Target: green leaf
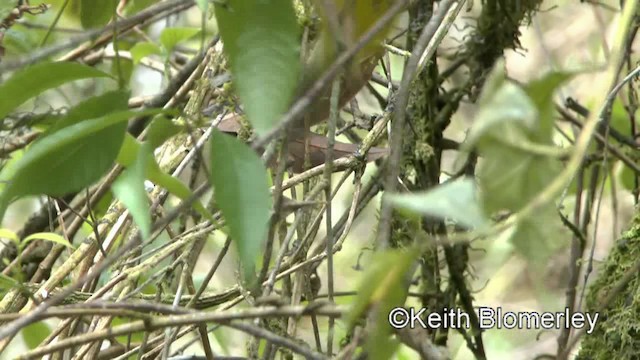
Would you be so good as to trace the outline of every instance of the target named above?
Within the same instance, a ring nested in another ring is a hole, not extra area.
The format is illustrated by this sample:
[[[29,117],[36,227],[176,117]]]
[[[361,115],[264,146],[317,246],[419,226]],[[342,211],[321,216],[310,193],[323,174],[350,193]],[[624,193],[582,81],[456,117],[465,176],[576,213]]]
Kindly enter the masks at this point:
[[[47,133],[52,133],[66,127],[77,123],[86,120],[94,119],[115,111],[123,111],[127,109],[130,92],[125,90],[118,90],[105,93],[101,95],[92,97],[80,103],[68,111],[66,115],[56,121]]]
[[[487,215],[495,211],[505,210],[517,211],[549,184],[560,171],[560,163],[556,160],[545,156],[535,155],[516,149],[508,149],[498,146],[485,149],[482,153],[483,161],[480,167],[478,177],[481,190],[480,195],[482,205]]]
[[[2,20],[6,18],[17,5],[17,0],[12,0],[8,1],[4,1],[0,2],[0,20]]]
[[[234,83],[249,121],[258,134],[264,134],[276,125],[290,104],[296,90],[300,73],[299,46],[299,31],[295,14],[291,1],[269,0],[227,0],[223,5],[216,3],[215,11],[220,33],[224,43],[224,50],[229,60],[234,78]]]
[[[205,14],[207,13],[209,0],[196,0],[196,3],[199,9]]]
[[[47,241],[68,247],[73,249],[73,246],[65,238],[60,235],[54,233],[48,232],[43,232],[39,233],[35,233],[30,235],[24,239],[22,241],[20,245],[23,249],[30,242],[34,240],[43,240]]]
[[[545,265],[551,256],[567,245],[566,239],[570,238],[563,227],[555,208],[555,204],[550,204],[540,209],[538,209],[534,215],[519,221],[510,239],[515,248],[516,252],[524,258],[535,267],[540,268]]]
[[[1,273],[0,274],[0,290],[7,290],[22,286],[21,285],[21,284],[14,279]]]
[[[392,331],[388,321],[389,314],[393,308],[403,306],[406,300],[407,292],[410,281],[408,272],[419,255],[420,251],[409,251],[391,250],[375,254],[366,271],[358,290],[358,294],[350,311],[347,320],[350,327],[354,326],[359,319],[369,310],[373,312],[370,316],[374,318],[365,346],[371,359],[385,360],[391,358],[397,347],[397,342],[390,338]]]
[[[52,63],[42,63],[27,67],[18,71],[10,78],[0,85],[0,119],[3,119],[13,110],[31,98],[36,96],[45,91],[71,81],[88,78],[111,77],[109,74],[103,72],[82,64],[69,62],[54,62]]]
[[[573,73],[563,72],[551,72],[539,79],[534,80],[527,84],[525,88],[526,92],[538,110],[539,115],[540,114],[538,122],[539,125],[534,133],[533,140],[544,143],[551,143],[552,134],[555,121],[555,108],[553,98],[555,90],[574,75]]]
[[[429,191],[406,194],[384,194],[393,206],[399,208],[412,211],[420,214],[441,219],[451,219],[468,228],[481,228],[488,224],[477,199],[474,180],[468,178],[451,181],[438,186]]]
[[[48,337],[51,332],[51,330],[47,324],[43,321],[37,321],[28,325],[21,330],[21,333],[23,340],[29,349],[34,349]]]
[[[621,169],[618,175],[618,177],[623,188],[632,192],[636,190],[637,186],[636,179],[639,175],[635,173],[636,172],[625,164],[620,164],[622,168]]]
[[[183,41],[187,40],[192,37],[196,35],[201,31],[197,28],[185,28],[175,27],[163,30],[160,36],[160,41],[167,52],[171,52],[174,46]]]
[[[134,163],[121,174],[113,185],[112,190],[114,194],[119,200],[123,202],[131,214],[136,224],[137,224],[144,239],[148,239],[151,232],[151,220],[149,212],[149,206],[147,194],[144,187],[145,173],[148,161],[152,156],[151,148],[148,144],[144,144],[140,149]]]
[[[166,140],[179,133],[181,129],[181,127],[177,125],[170,119],[161,115],[154,117],[150,124],[146,139],[151,145],[152,148],[154,149],[163,144]]]
[[[18,235],[14,232],[8,229],[4,228],[0,228],[0,238],[3,238],[11,240],[14,244],[18,245],[20,241]]]
[[[153,54],[158,55],[162,55],[162,49],[157,45],[153,43],[149,42],[140,42],[133,46],[130,51],[132,58],[134,64],[138,64],[143,58]]]
[[[88,29],[101,27],[107,24],[112,17],[115,11],[115,9],[119,1],[117,0],[102,0],[98,1],[92,0],[80,0],[80,17],[83,28]]]
[[[470,130],[466,145],[484,145],[493,146],[496,141],[501,142],[508,138],[508,135],[515,136],[520,136],[519,132],[534,129],[538,116],[538,112],[534,104],[523,89],[512,83],[508,82],[504,82],[500,88],[496,90],[492,97],[484,100],[484,104],[481,108]],[[506,135],[505,131],[510,131]]]
[[[0,180],[6,181],[6,185],[0,195],[0,220],[7,206],[16,198],[27,195],[47,194],[54,196],[61,196],[70,192],[77,191],[96,181],[111,167],[119,152],[127,126],[126,120],[136,115],[143,116],[157,113],[162,110],[154,109],[140,111],[128,111],[116,112],[103,117],[78,123],[61,129],[35,142],[9,171],[0,173]]]
[[[214,130],[210,140],[211,152],[211,178],[216,204],[222,212],[238,250],[244,271],[245,280],[250,282],[254,279],[255,260],[261,249],[266,236],[272,205],[272,200],[270,195],[267,171],[261,160],[253,150],[236,138]]]
[[[149,157],[145,174],[146,178],[155,184],[164,188],[172,194],[184,201],[193,197],[193,192],[183,183],[178,179],[162,171],[153,157]],[[121,165],[127,167],[132,166],[136,159],[136,155],[140,152],[141,144],[129,134],[126,134],[124,142],[116,160]],[[192,205],[195,210],[201,215],[212,222],[215,222],[213,216],[202,204],[198,199]]]

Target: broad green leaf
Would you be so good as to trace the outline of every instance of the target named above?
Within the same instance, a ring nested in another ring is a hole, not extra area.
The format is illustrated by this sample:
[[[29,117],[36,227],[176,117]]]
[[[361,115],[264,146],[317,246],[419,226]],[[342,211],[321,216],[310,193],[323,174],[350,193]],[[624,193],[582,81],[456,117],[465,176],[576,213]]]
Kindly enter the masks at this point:
[[[101,27],[107,24],[114,14],[117,5],[120,0],[102,0],[98,1],[92,0],[80,0],[80,17],[83,28],[88,29]]]
[[[71,81],[90,78],[110,77],[110,75],[88,66],[77,63],[69,62],[53,62],[51,63],[42,63],[27,67],[18,71],[6,81],[0,85],[0,119],[4,119],[6,115],[31,98],[36,96],[45,91]]]
[[[125,204],[139,228],[144,239],[148,239],[151,232],[151,220],[149,212],[149,200],[144,186],[145,176],[145,172],[148,161],[152,156],[151,147],[149,144],[144,144],[138,153],[137,158],[134,163],[123,172],[112,186],[112,190],[117,198]]]
[[[145,337],[145,333],[142,331],[137,331],[139,332],[134,332],[130,335],[124,335],[115,337],[121,344],[126,344],[130,342],[135,343],[140,343],[144,341]],[[125,318],[121,317],[113,317],[111,325],[113,327],[128,324],[132,322],[132,319]]]
[[[0,172],[0,180],[6,181],[6,185],[0,195],[0,220],[7,206],[16,198],[27,195],[47,194],[54,196],[61,196],[70,192],[77,191],[96,181],[111,167],[119,152],[127,126],[126,120],[136,115],[141,116],[156,114],[162,110],[151,109],[142,111],[125,111],[117,112],[95,119],[81,122],[61,129],[34,143],[11,169],[8,173]]]
[[[65,238],[60,235],[54,233],[48,232],[43,232],[39,233],[35,233],[30,235],[22,240],[20,247],[23,248],[30,242],[36,240],[43,240],[47,241],[68,247],[73,249],[73,246]]]
[[[223,5],[216,3],[215,12],[220,34],[224,42],[224,50],[229,60],[234,78],[234,85],[242,102],[249,121],[258,134],[264,134],[276,125],[282,115],[288,108],[296,90],[300,73],[299,46],[299,31],[296,18],[291,1],[271,0],[227,0]]]
[[[393,250],[377,253],[369,264],[358,290],[358,295],[348,315],[348,323],[350,327],[354,326],[357,320],[364,316],[367,310],[374,312],[370,315],[374,319],[365,346],[371,359],[385,360],[391,358],[397,347],[397,342],[391,339],[392,328],[389,324],[388,317],[393,308],[404,306],[410,281],[408,272],[419,255],[419,251],[405,251]]]
[[[3,238],[11,240],[11,241],[17,245],[18,243],[19,245],[19,240],[18,235],[14,232],[8,229],[4,228],[0,228],[0,238]]]
[[[196,0],[196,3],[200,10],[205,14],[207,13],[209,0]]]
[[[154,149],[163,144],[166,140],[179,133],[181,129],[181,127],[177,125],[168,118],[160,115],[154,118],[151,122],[148,130],[146,140],[150,143],[152,148]]]
[[[152,156],[148,161],[145,175],[148,180],[159,186],[164,188],[172,194],[182,200],[186,200],[191,198],[193,194],[191,190],[183,183],[178,179],[162,171]],[[136,156],[139,152],[142,145],[129,134],[126,134],[122,147],[116,161],[121,165],[127,167],[131,166],[135,162]],[[198,199],[193,204],[193,208],[201,215],[210,221],[215,222],[212,215],[202,204]]]
[[[0,20],[2,20],[6,18],[17,5],[17,0],[5,0],[1,2],[0,3]]]
[[[399,208],[409,210],[424,215],[441,219],[451,219],[468,228],[480,228],[486,226],[488,222],[483,214],[482,210],[477,199],[475,184],[472,179],[467,178],[452,181],[438,186],[429,191],[406,194],[385,194],[393,206]]]
[[[517,149],[495,146],[484,150],[481,154],[484,158],[480,167],[478,177],[481,190],[480,197],[486,215],[499,210],[505,210],[517,211],[549,184],[560,171],[560,164],[557,160],[545,156],[533,155]]]
[[[623,188],[632,192],[637,188],[636,180],[640,175],[635,173],[635,171],[624,164],[620,164],[621,168],[617,175]]]
[[[15,26],[5,31],[5,35],[2,41],[2,45],[5,49],[7,55],[18,54],[26,54],[38,45],[38,39],[33,31]]]
[[[201,31],[197,28],[185,28],[175,27],[163,30],[160,36],[160,41],[164,48],[167,52],[171,52],[175,45],[192,37],[196,35]]]
[[[497,141],[502,141],[509,140],[506,136],[505,131],[507,127],[512,127],[508,130],[515,136],[520,136],[519,131],[530,130],[534,129],[538,116],[538,112],[533,102],[527,95],[524,90],[512,83],[508,82],[504,82],[502,86],[496,90],[492,97],[484,100],[485,104],[481,108],[470,130],[466,145],[477,145],[482,146],[483,142],[492,145]]]
[[[266,235],[272,206],[272,200],[269,190],[267,170],[261,160],[255,152],[235,137],[230,136],[214,130],[210,140],[211,152],[211,179],[214,190],[214,198],[223,215],[230,230],[231,236],[237,247],[246,280],[252,282],[255,276],[255,259],[260,252]]]
[[[55,122],[48,133],[52,133],[63,128],[77,123],[86,120],[94,119],[115,111],[125,111],[128,107],[128,100],[130,95],[130,91],[116,90],[98,96],[92,97],[80,103],[68,111],[66,115]]]
[[[527,84],[525,88],[528,95],[535,105],[539,113],[538,126],[534,131],[532,139],[542,143],[551,143],[552,133],[555,121],[555,108],[553,99],[555,90],[575,74],[564,72],[552,72],[539,79],[534,80]]]
[[[47,324],[43,321],[37,321],[28,325],[21,330],[21,333],[23,340],[29,349],[34,349],[48,337],[51,332],[51,330]]]
[[[1,273],[0,274],[0,290],[8,290],[16,287],[20,287],[21,284],[19,283],[14,279]]]
[[[133,46],[130,51],[132,58],[134,64],[138,64],[143,58],[153,54],[158,55],[162,54],[162,49],[157,45],[153,43],[149,42],[140,42]]]
[[[567,245],[568,235],[564,229],[554,204],[549,204],[538,210],[533,216],[522,220],[517,224],[515,230],[511,236],[511,241],[515,248],[516,252],[536,267],[544,266],[552,255]]]
[[[128,0],[125,9],[125,14],[130,15],[137,13],[143,10],[156,3],[157,3],[157,0]]]

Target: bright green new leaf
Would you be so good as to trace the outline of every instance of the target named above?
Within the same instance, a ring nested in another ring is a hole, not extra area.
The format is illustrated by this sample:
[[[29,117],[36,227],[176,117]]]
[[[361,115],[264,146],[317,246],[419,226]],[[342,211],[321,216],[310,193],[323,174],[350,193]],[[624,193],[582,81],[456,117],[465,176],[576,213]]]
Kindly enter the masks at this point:
[[[358,295],[348,315],[348,323],[351,328],[356,324],[357,320],[364,316],[367,310],[374,311],[371,315],[375,320],[369,331],[368,338],[365,346],[371,359],[385,360],[391,358],[397,347],[397,343],[390,338],[392,331],[388,321],[389,314],[393,308],[403,306],[405,302],[410,279],[408,272],[419,255],[420,251],[405,251],[394,250],[376,253],[367,268],[364,277],[358,290]]]
[[[143,58],[153,54],[158,55],[162,54],[162,49],[157,45],[153,43],[149,42],[141,42],[134,45],[130,50],[130,51],[134,64],[138,64]]]
[[[539,79],[534,80],[527,84],[525,88],[526,92],[535,105],[539,112],[538,126],[533,135],[532,139],[542,143],[550,144],[552,139],[552,133],[555,121],[555,116],[554,91],[575,74],[564,72],[552,72]]]
[[[543,189],[556,177],[561,168],[559,162],[555,159],[539,155],[533,155],[521,150],[497,146],[483,150],[481,154],[484,160],[480,167],[478,177],[481,190],[480,196],[486,215],[499,210],[507,210],[516,211],[526,204]]]
[[[191,190],[183,183],[178,179],[162,171],[156,161],[154,157],[149,157],[145,174],[146,178],[155,184],[166,189],[169,192],[182,200],[186,200],[192,198],[193,194]],[[123,166],[128,167],[132,166],[136,159],[137,154],[140,152],[141,144],[129,134],[126,134],[124,142],[116,160],[117,163]],[[193,208],[201,215],[210,221],[215,222],[212,215],[202,204],[198,199],[193,204]]]
[[[46,90],[50,89],[71,81],[88,78],[111,77],[111,75],[82,64],[70,62],[55,62],[51,63],[42,63],[27,67],[18,71],[6,81],[0,85],[0,122],[8,114],[29,99],[38,95]]]
[[[101,27],[107,24],[114,14],[114,11],[119,1],[120,0],[102,0],[98,1],[92,0],[81,0],[80,5],[80,17],[83,28],[88,29]]]
[[[511,236],[511,241],[515,248],[516,252],[524,258],[534,266],[539,267],[544,266],[552,255],[567,245],[566,239],[571,238],[562,224],[558,215],[554,204],[549,204],[537,210],[535,215],[522,220],[517,224],[515,230]]]
[[[151,145],[152,149],[154,149],[163,144],[166,140],[179,133],[181,129],[181,127],[177,125],[168,118],[161,115],[157,115],[151,122],[149,126],[146,139]]]
[[[7,207],[12,201],[21,196],[45,194],[56,196],[60,196],[80,189],[96,181],[111,167],[119,152],[127,126],[126,120],[136,115],[141,116],[155,114],[161,110],[155,109],[140,111],[126,111],[116,112],[96,119],[80,122],[61,129],[41,139],[33,144],[9,171],[0,173],[0,180],[6,181],[6,185],[0,195],[0,219],[2,218]]]
[[[469,178],[464,178],[445,183],[425,192],[405,194],[385,194],[394,207],[405,209],[424,215],[441,219],[451,219],[468,228],[480,228],[486,226],[488,222],[483,214],[477,198],[475,184],[473,180]]]
[[[23,340],[29,349],[34,349],[44,341],[48,337],[51,332],[51,330],[47,324],[43,321],[37,321],[28,325],[21,330],[21,333]]]
[[[229,60],[234,78],[234,84],[250,123],[259,134],[264,134],[276,125],[282,115],[288,108],[296,90],[300,73],[299,44],[299,31],[296,18],[291,1],[271,0],[228,0],[222,5],[216,3],[215,12],[221,36],[224,42],[224,50]]]
[[[208,9],[208,5],[209,1],[207,0],[196,0],[196,3],[199,8],[202,12],[206,14]]]
[[[152,156],[151,147],[149,144],[144,144],[140,149],[133,164],[129,167],[121,174],[113,185],[112,190],[114,194],[128,209],[139,228],[144,239],[148,239],[151,232],[151,220],[149,212],[149,200],[144,185],[146,168],[148,163]]]
[[[21,241],[21,245],[20,243],[21,248],[25,248],[28,243],[35,240],[43,240],[68,247],[73,249],[73,246],[62,236],[55,233],[47,232],[42,232],[40,233],[35,233],[30,235]]]
[[[17,5],[17,0],[3,0],[0,4],[0,19],[5,19]]]
[[[216,205],[221,211],[230,229],[231,236],[237,247],[246,280],[251,282],[255,276],[255,259],[260,252],[267,233],[272,205],[272,200],[269,190],[267,170],[258,155],[246,145],[236,138],[214,130],[210,140],[211,152],[211,177]]]
[[[18,235],[14,232],[8,229],[4,228],[0,228],[0,238],[3,238],[11,240],[15,245],[19,244],[19,239]]]
[[[122,111],[127,110],[130,92],[123,90],[118,90],[105,93],[101,95],[92,97],[78,104],[69,110],[66,115],[56,121],[47,133],[52,133],[63,128],[77,123],[81,121],[93,119],[100,117],[115,111]]]
[[[492,97],[484,100],[484,104],[481,108],[470,130],[466,145],[477,145],[482,146],[485,142],[490,146],[494,145],[496,141],[505,142],[509,134],[505,134],[506,127],[511,127],[510,132],[515,136],[520,136],[519,131],[531,131],[536,125],[538,112],[534,104],[523,89],[512,83],[508,82],[504,82],[500,88],[496,90]]]
[[[21,286],[21,284],[19,283],[14,279],[1,273],[0,274],[0,291],[3,290],[7,290]]]
[[[163,46],[167,52],[171,52],[175,45],[192,37],[196,35],[201,31],[197,28],[185,28],[175,27],[163,30],[160,36],[160,41]]]

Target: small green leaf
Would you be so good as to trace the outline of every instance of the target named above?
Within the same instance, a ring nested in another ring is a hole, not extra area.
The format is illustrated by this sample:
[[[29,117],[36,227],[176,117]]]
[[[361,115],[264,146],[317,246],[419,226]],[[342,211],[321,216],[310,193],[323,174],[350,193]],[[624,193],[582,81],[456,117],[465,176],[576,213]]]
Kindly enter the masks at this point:
[[[529,217],[520,221],[516,226],[515,230],[510,238],[515,248],[516,252],[536,267],[544,266],[552,255],[567,245],[566,239],[569,238],[565,228],[564,230],[554,205],[550,204],[536,211],[535,215]]]
[[[138,153],[137,158],[134,163],[121,174],[113,185],[112,190],[116,197],[125,204],[139,228],[144,239],[148,239],[151,232],[151,220],[149,212],[149,206],[147,194],[144,187],[145,175],[145,171],[149,160],[152,156],[150,144],[144,144]]]
[[[10,15],[12,10],[18,5],[17,0],[11,1],[5,1],[7,0],[0,2],[0,20],[3,20]]]
[[[623,188],[632,192],[635,191],[638,185],[636,182],[636,180],[640,175],[636,174],[634,170],[624,164],[621,164],[621,169],[618,175],[618,177]]]
[[[193,197],[193,192],[183,183],[178,179],[162,171],[153,157],[149,158],[145,174],[146,178],[155,184],[164,188],[172,194],[184,201]],[[122,147],[116,161],[121,165],[127,167],[132,166],[136,159],[136,156],[139,152],[142,145],[129,134],[126,134]],[[213,216],[202,204],[198,199],[193,204],[193,208],[201,215],[212,222],[215,222]]]
[[[517,135],[516,129],[529,130],[534,129],[538,116],[538,112],[535,105],[523,90],[515,84],[508,82],[504,82],[502,86],[496,90],[492,97],[484,100],[485,104],[481,108],[470,130],[466,145],[481,145],[487,143],[491,146],[497,141],[503,141],[505,138],[505,131],[509,125],[512,127],[510,131]]]
[[[21,333],[23,340],[29,349],[34,349],[40,345],[49,335],[51,332],[51,330],[47,324],[43,321],[37,321],[28,325],[21,330]]]
[[[472,179],[467,178],[452,181],[438,186],[429,191],[409,194],[384,194],[394,207],[405,209],[427,216],[443,219],[451,219],[468,228],[481,228],[488,224],[477,199],[475,185]]]
[[[163,144],[166,140],[179,133],[181,129],[181,127],[177,125],[170,119],[161,115],[154,117],[150,124],[146,139],[151,145],[152,148],[154,149]]]
[[[0,238],[5,238],[11,240],[15,245],[19,244],[19,239],[18,235],[14,232],[8,229],[4,228],[0,228]]]
[[[34,240],[43,240],[47,241],[68,247],[73,249],[73,247],[65,238],[60,235],[54,233],[48,232],[43,232],[39,233],[35,233],[30,235],[22,240],[20,247],[23,248],[30,242]]]
[[[77,191],[96,181],[111,167],[119,152],[126,129],[126,120],[134,116],[142,116],[156,114],[162,110],[151,109],[142,111],[125,111],[117,112],[95,119],[81,122],[61,129],[41,139],[33,144],[9,171],[0,173],[0,179],[6,182],[3,190],[0,194],[0,220],[7,206],[16,198],[27,195],[47,194],[54,196],[61,196],[70,192]]]
[[[103,72],[82,64],[70,62],[54,62],[52,63],[40,63],[20,70],[15,73],[6,81],[0,85],[0,119],[3,119],[13,110],[31,98],[36,96],[45,91],[71,81],[88,78],[111,77],[109,74]]]
[[[197,28],[182,28],[176,27],[174,28],[168,28],[162,31],[160,37],[160,41],[167,52],[171,52],[175,45],[192,37],[196,35],[201,31]]]
[[[85,120],[94,119],[115,111],[126,110],[128,107],[128,100],[130,95],[130,91],[120,90],[116,90],[105,93],[101,95],[92,97],[80,103],[68,111],[66,115],[56,121],[47,133],[52,133],[63,128]]]
[[[196,0],[196,3],[199,9],[205,14],[207,13],[209,0]]]
[[[243,267],[245,280],[251,283],[254,278],[255,260],[262,247],[267,232],[272,204],[272,200],[269,190],[267,170],[261,160],[253,150],[236,138],[214,130],[210,140],[211,152],[211,178],[216,204],[220,209],[230,229],[231,236],[237,247]]]
[[[115,9],[119,1],[117,0],[102,0],[98,1],[92,0],[81,0],[80,5],[80,17],[83,28],[88,29],[101,27],[107,24],[112,17],[115,11]]]
[[[525,88],[528,95],[535,105],[540,115],[538,120],[539,125],[534,133],[533,140],[544,143],[551,143],[552,132],[555,124],[555,108],[553,98],[555,90],[574,75],[573,73],[561,72],[552,72],[539,79],[534,80],[527,84]]]
[[[215,12],[221,36],[224,42],[224,50],[229,60],[234,78],[234,84],[242,102],[249,121],[258,134],[264,134],[276,125],[290,104],[297,87],[300,73],[299,44],[299,31],[292,1],[268,0],[226,0],[224,5],[216,3]]]
[[[8,290],[19,287],[22,285],[14,279],[1,273],[0,274],[0,290]]]
[[[497,146],[483,150],[482,155],[484,160],[480,167],[478,177],[481,190],[480,195],[482,205],[487,215],[499,210],[505,210],[517,211],[548,185],[550,181],[558,174],[561,168],[558,161],[545,156],[533,155],[517,149]]]
[[[133,46],[130,51],[132,58],[134,64],[138,64],[143,58],[153,54],[157,55],[161,55],[162,51],[159,46],[153,43],[149,42],[140,42]]]
[[[402,306],[405,302],[410,281],[408,272],[419,255],[420,251],[405,251],[393,250],[376,253],[369,265],[357,293],[357,297],[348,316],[348,323],[352,328],[368,309],[374,313],[370,314],[374,319],[365,346],[371,359],[385,360],[391,358],[397,347],[398,343],[390,338],[392,331],[388,321],[388,316],[393,308]]]

